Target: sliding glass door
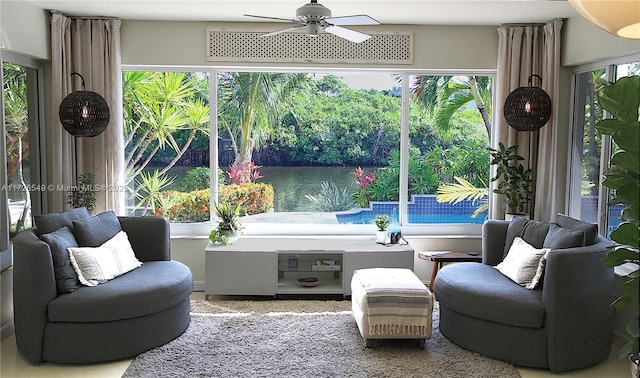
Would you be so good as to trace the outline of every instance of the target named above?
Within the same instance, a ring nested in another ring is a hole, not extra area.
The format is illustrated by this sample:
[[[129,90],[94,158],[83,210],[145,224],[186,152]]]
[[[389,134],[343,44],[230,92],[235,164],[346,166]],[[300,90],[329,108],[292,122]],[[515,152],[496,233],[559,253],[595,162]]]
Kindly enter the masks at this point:
[[[600,183],[603,173],[608,167],[610,158],[615,150],[616,146],[612,144],[610,136],[599,134],[595,128],[596,124],[604,118],[609,117],[603,110],[599,104],[597,94],[600,88],[622,77],[640,74],[640,62],[624,64],[610,65],[578,73],[574,77],[573,145],[572,149],[570,203],[569,214],[582,220],[599,224],[599,229],[606,230],[606,235],[616,228],[620,221],[618,218],[622,210],[621,205],[610,206],[608,202],[612,194]]]
[[[41,71],[32,60],[2,52],[2,63],[3,90],[2,113],[2,131],[3,139],[1,155],[2,162],[0,178],[2,189],[2,235],[0,239],[0,249],[4,251],[8,248],[8,242],[16,233],[32,226],[32,214],[34,210],[41,213],[42,205],[41,177],[39,159],[42,152],[39,143],[41,119],[41,103],[39,92]]]

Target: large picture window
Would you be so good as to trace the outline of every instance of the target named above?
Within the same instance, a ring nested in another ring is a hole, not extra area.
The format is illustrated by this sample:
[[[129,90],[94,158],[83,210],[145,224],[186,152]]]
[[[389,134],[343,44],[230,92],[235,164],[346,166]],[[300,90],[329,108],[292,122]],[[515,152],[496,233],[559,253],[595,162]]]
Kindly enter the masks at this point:
[[[124,124],[126,179],[128,190],[127,207],[130,214],[163,216],[174,222],[201,222],[210,220],[209,134],[210,130],[209,85],[208,72],[132,72],[123,73]]]
[[[217,201],[241,204],[242,224],[249,229],[287,229],[307,224],[314,233],[329,227],[354,230],[372,226],[375,215],[386,214],[399,224],[471,224],[484,222],[489,158],[488,151],[490,122],[491,76],[423,76],[382,72],[282,72],[211,70],[200,72],[124,72],[125,139],[130,213],[162,215],[175,222],[205,222],[212,218],[211,205]],[[455,198],[438,196],[439,187],[461,184]]]

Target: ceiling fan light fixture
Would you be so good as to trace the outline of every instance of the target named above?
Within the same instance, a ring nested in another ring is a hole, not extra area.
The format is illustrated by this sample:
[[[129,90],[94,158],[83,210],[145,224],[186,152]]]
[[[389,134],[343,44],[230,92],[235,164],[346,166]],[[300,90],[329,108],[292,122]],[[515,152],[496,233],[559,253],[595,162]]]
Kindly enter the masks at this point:
[[[306,35],[310,37],[318,37],[319,33],[324,31],[355,43],[359,43],[371,38],[371,35],[363,33],[343,27],[341,26],[360,25],[379,25],[378,21],[364,14],[338,17],[332,18],[330,10],[317,2],[317,0],[310,0],[310,2],[296,9],[296,13],[297,19],[289,19],[274,17],[245,14],[245,16],[279,21],[285,21],[294,25],[289,27],[262,34],[261,37],[267,37],[289,32],[302,28],[307,28]]]
[[[582,17],[611,34],[625,38],[640,39],[640,2],[636,0],[569,0],[571,5]]]
[[[331,18],[331,10],[320,4],[315,0],[311,0],[311,2],[302,6],[297,9],[296,14],[297,18],[302,21],[306,20],[313,21],[318,21],[324,18]]]
[[[308,25],[307,32],[307,36],[312,37],[318,37],[318,33],[319,29],[317,22],[310,22]]]

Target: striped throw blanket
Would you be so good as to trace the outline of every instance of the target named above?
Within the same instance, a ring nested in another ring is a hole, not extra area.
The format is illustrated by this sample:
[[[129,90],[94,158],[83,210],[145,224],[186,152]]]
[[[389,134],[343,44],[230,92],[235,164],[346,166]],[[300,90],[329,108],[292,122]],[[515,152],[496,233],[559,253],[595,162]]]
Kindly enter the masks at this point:
[[[433,305],[431,301],[431,293],[411,270],[399,268],[373,268],[357,270],[357,276],[366,293],[368,309],[367,313],[370,335],[407,335],[419,338],[428,338],[431,334],[431,312]]]

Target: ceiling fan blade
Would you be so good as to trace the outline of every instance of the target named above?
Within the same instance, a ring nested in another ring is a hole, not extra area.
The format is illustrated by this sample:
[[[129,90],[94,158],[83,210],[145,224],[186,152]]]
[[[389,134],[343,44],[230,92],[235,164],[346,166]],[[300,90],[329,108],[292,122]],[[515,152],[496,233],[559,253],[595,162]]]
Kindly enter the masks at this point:
[[[345,16],[328,18],[324,19],[329,23],[335,25],[377,25],[381,23],[367,15],[352,15],[350,16]]]
[[[295,30],[301,28],[303,28],[307,25],[302,24],[295,26],[278,30],[260,35],[260,37],[266,37],[275,35]]]
[[[299,23],[300,21],[296,19],[289,19],[273,17],[266,16],[252,15],[248,14],[244,14],[244,16],[256,18],[272,20],[286,21],[290,22]]]
[[[330,26],[323,29],[327,32],[346,39],[350,41],[355,43],[359,43],[371,38],[371,35],[366,34],[349,29],[338,26]]]

